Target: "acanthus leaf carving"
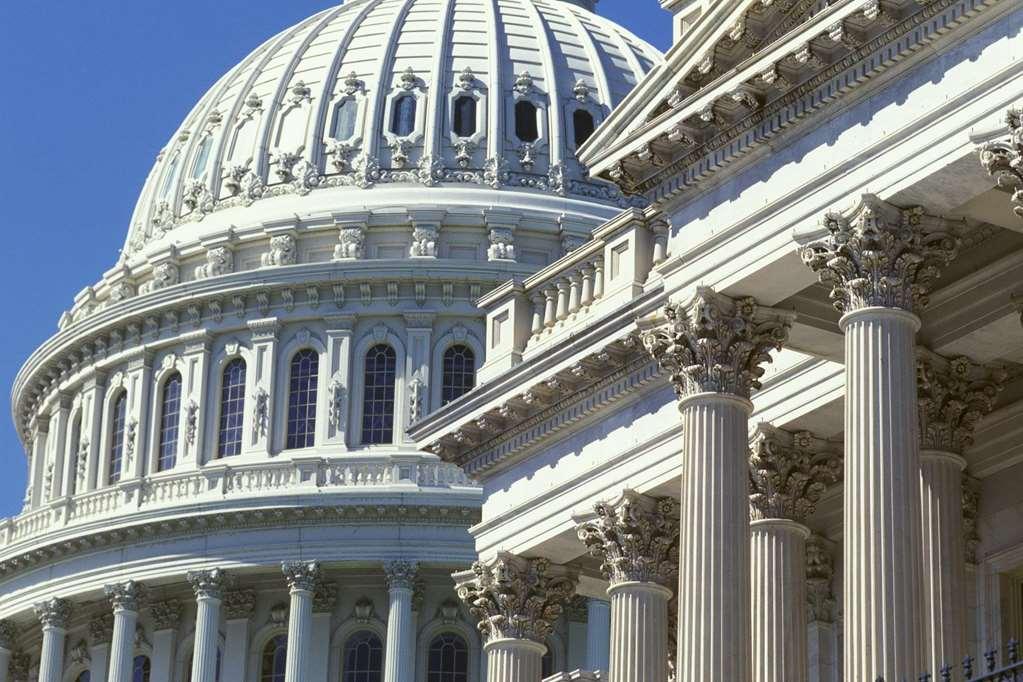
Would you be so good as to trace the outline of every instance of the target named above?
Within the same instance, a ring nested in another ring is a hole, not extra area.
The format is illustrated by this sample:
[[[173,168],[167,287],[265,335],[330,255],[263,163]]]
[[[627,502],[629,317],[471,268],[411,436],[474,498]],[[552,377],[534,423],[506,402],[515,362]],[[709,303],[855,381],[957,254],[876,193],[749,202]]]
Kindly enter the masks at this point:
[[[282,563],[282,572],[290,590],[298,590],[314,592],[322,574],[318,561],[287,561]]]
[[[397,560],[384,563],[384,570],[389,589],[394,589],[398,588],[412,590],[415,588],[415,584],[419,574],[419,563],[415,561]]]
[[[261,262],[264,267],[274,267],[290,265],[297,263],[297,247],[295,237],[287,234],[273,236],[270,241],[270,250],[262,255]]]
[[[791,433],[760,423],[751,445],[750,468],[750,499],[752,518],[757,519],[787,519],[802,524],[815,511],[817,503],[828,488],[838,483],[842,479],[843,461],[839,445],[816,437],[808,432]]]
[[[1005,119],[1010,134],[1008,139],[989,142],[983,145],[979,151],[980,162],[995,181],[996,186],[1011,193],[1012,210],[1018,217],[1023,218],[1023,109],[1011,108],[1006,113]]]
[[[233,254],[229,248],[222,246],[208,248],[206,251],[206,263],[195,267],[195,275],[196,279],[204,279],[232,273],[234,268],[233,263]]]
[[[977,423],[994,409],[997,396],[1004,386],[1008,374],[1002,368],[986,368],[975,364],[965,357],[944,358],[924,348],[917,348],[917,377],[921,449],[942,451],[960,455],[973,443],[973,436]]]
[[[824,539],[814,534],[806,543],[806,572],[808,621],[830,623],[834,621],[836,602],[832,587],[832,582],[834,575],[834,562],[831,554],[825,543]]]

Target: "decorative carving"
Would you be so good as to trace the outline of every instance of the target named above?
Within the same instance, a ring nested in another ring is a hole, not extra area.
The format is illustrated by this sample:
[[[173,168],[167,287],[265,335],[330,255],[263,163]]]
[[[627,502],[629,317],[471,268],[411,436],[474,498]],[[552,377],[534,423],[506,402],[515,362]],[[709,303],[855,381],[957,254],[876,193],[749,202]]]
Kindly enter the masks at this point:
[[[251,169],[252,159],[250,158],[244,163],[237,163],[225,168],[225,172],[223,176],[223,185],[232,196],[241,197],[244,205],[250,205],[262,197],[265,191],[265,184],[260,176]]]
[[[6,649],[8,652],[14,649],[17,643],[18,629],[12,620],[0,620],[0,649]]]
[[[27,654],[23,652],[16,652],[11,655],[9,666],[9,673],[11,682],[29,682],[29,678],[31,666],[31,657]]]
[[[317,584],[321,577],[321,572],[318,562],[314,561],[288,561],[282,563],[282,571],[289,588],[294,591],[306,591],[313,592]]]
[[[414,424],[422,418],[423,414],[423,404],[424,384],[418,376],[413,378],[409,385],[409,423]]]
[[[833,559],[821,536],[813,535],[806,543],[806,570],[808,609],[808,620],[812,622],[821,622],[830,623],[834,621],[836,600],[832,591],[832,582],[834,574]]]
[[[70,657],[73,664],[78,665],[88,665],[91,661],[91,655],[86,641],[83,639],[77,642],[70,650]]]
[[[195,213],[198,220],[200,220],[208,214],[213,212],[215,205],[215,201],[210,191],[205,178],[191,178],[186,181],[183,189],[182,202],[185,207],[191,212]]]
[[[587,547],[591,555],[602,560],[601,570],[612,585],[628,582],[641,582],[656,583],[673,590],[677,581],[679,558],[679,533],[680,513],[678,501],[670,498],[654,498],[639,494],[631,490],[625,490],[614,502],[598,502],[594,507],[594,513],[576,519],[578,537]]]
[[[478,146],[473,142],[471,138],[459,138],[454,142],[455,156],[456,162],[460,168],[468,168],[472,161],[472,156]]]
[[[374,617],[374,605],[372,601],[366,597],[362,597],[354,604],[353,615],[354,619],[361,624],[368,624]]]
[[[203,279],[228,274],[233,272],[233,256],[231,250],[226,247],[221,246],[208,248],[206,252],[206,263],[195,268],[195,275],[196,279]]]
[[[138,421],[134,416],[128,420],[125,437],[125,442],[124,467],[129,473],[133,466],[134,458],[136,447],[138,427]]]
[[[525,142],[520,145],[516,151],[521,168],[526,171],[531,171],[535,164],[538,151],[535,143]]]
[[[977,553],[980,543],[980,538],[978,530],[978,516],[980,497],[980,480],[964,474],[962,486],[963,534],[965,559],[968,564],[977,564]]]
[[[357,72],[353,70],[346,75],[343,81],[344,86],[342,91],[348,96],[353,96],[356,92],[364,91],[364,82],[359,79]]]
[[[917,372],[921,449],[945,451],[960,455],[973,443],[973,434],[979,420],[992,411],[997,396],[1004,386],[1007,374],[1002,368],[987,368],[974,364],[967,357],[944,358],[924,348],[917,348]]]
[[[335,246],[334,253],[334,260],[359,259],[363,258],[366,232],[365,227],[360,225],[354,226],[344,226],[339,229],[339,243]]]
[[[589,98],[591,90],[590,86],[582,79],[577,79],[574,84],[572,90],[575,99],[580,102],[584,102]]]
[[[1018,217],[1023,218],[1023,109],[1011,108],[1006,112],[1005,121],[1009,128],[1010,135],[1008,139],[989,142],[983,145],[979,151],[981,164],[995,181],[998,187],[1011,193],[1012,210]]]
[[[255,610],[256,602],[256,594],[254,590],[231,590],[225,592],[223,597],[222,606],[227,620],[238,620],[251,618]]]
[[[133,580],[129,580],[123,583],[106,585],[104,589],[106,596],[114,610],[139,611],[141,603],[144,601],[147,591],[144,585]]]
[[[54,597],[35,604],[33,609],[43,628],[51,627],[66,630],[72,611],[72,603],[66,599]]]
[[[412,238],[412,242],[409,253],[411,257],[436,257],[437,253],[436,247],[437,243],[439,230],[435,225],[417,225],[413,227]]]
[[[190,399],[186,407],[186,430],[185,435],[186,439],[186,443],[190,446],[194,445],[196,441],[197,431],[197,422],[199,407],[198,403],[194,399]]]
[[[192,587],[197,599],[213,599],[222,600],[225,587],[231,583],[230,577],[223,569],[214,568],[205,570],[189,571],[185,577]]]
[[[383,567],[389,589],[414,589],[419,569],[419,563],[415,561],[398,560],[385,563]]]
[[[665,371],[669,371],[678,398],[703,392],[717,392],[749,398],[752,390],[761,388],[759,380],[763,373],[762,364],[770,361],[769,350],[779,350],[787,340],[794,313],[758,306],[753,298],[742,298],[734,300],[702,286],[688,304],[669,304],[664,310],[667,322],[642,334],[643,345]]]
[[[818,274],[821,282],[831,288],[831,298],[839,311],[846,313],[867,307],[879,306],[913,311],[927,305],[929,291],[944,269],[957,255],[960,241],[946,221],[925,214],[921,207],[903,209],[883,201],[873,195],[863,194],[857,206],[844,213],[827,213],[823,220],[824,237],[817,231],[807,237],[817,240],[801,245],[799,253],[804,263]],[[797,235],[797,240],[808,241]]]
[[[589,599],[582,595],[578,595],[573,596],[565,608],[565,616],[567,620],[574,622],[583,623],[588,622],[588,605]]]
[[[517,75],[513,87],[514,91],[522,95],[526,95],[533,91],[534,87],[534,83],[532,77],[527,71],[524,71]]]
[[[464,91],[468,91],[472,90],[476,80],[475,74],[470,66],[466,66],[460,73],[458,76],[458,87]]]
[[[328,388],[329,392],[328,419],[331,426],[339,429],[343,427],[345,423],[344,415],[346,403],[347,391],[340,374],[333,375]]]
[[[413,593],[411,599],[411,608],[414,613],[421,613],[426,594],[426,583],[422,575],[418,571],[413,583]]]
[[[490,246],[488,250],[488,260],[515,260],[514,237],[514,231],[510,228],[492,228],[489,233]]]
[[[113,615],[110,613],[102,613],[94,617],[89,623],[89,631],[91,640],[94,644],[110,642],[112,640],[113,626]]]
[[[317,613],[328,613],[333,611],[337,600],[338,590],[337,585],[333,583],[329,583],[317,582],[313,598],[313,611]]]
[[[352,156],[356,149],[355,144],[346,140],[340,140],[332,138],[325,139],[325,154],[331,158],[331,163],[337,173],[342,173],[352,170]]]
[[[754,519],[786,519],[802,523],[815,511],[816,504],[827,489],[841,480],[843,463],[841,451],[834,445],[807,432],[792,433],[761,423],[751,445],[750,468],[750,492],[751,514]]]
[[[401,74],[399,78],[399,83],[398,87],[406,91],[410,91],[416,88],[419,84],[419,80],[412,66],[408,66]]]
[[[482,183],[494,189],[499,189],[502,185],[507,183],[510,176],[506,159],[502,156],[488,158],[485,164],[483,173],[481,177]]]
[[[180,275],[178,266],[171,262],[163,262],[154,266],[152,277],[149,281],[141,285],[140,292],[144,294],[160,290],[175,285],[179,282]]]
[[[457,622],[460,618],[461,614],[458,602],[452,599],[446,599],[438,608],[437,613],[437,617],[447,624],[451,624]]]
[[[182,604],[176,599],[167,600],[153,603],[149,607],[153,622],[154,631],[169,630],[176,629],[180,622],[183,609]]]
[[[289,612],[289,607],[287,603],[278,603],[271,607],[269,615],[269,622],[275,626],[280,627],[287,623]]]
[[[254,395],[254,408],[253,431],[254,438],[258,439],[266,436],[269,420],[269,396],[267,392],[263,387],[258,387]]]
[[[263,267],[271,267],[291,265],[297,263],[297,250],[295,238],[291,235],[274,235],[270,241],[270,248],[269,252],[262,255],[261,260]]]
[[[476,562],[471,571],[455,574],[458,595],[478,620],[478,627],[486,642],[505,638],[530,640],[544,644],[556,620],[561,616],[564,606],[575,593],[577,576],[563,566],[553,565],[544,558],[525,559],[506,553],[499,553],[497,557],[487,562]]]

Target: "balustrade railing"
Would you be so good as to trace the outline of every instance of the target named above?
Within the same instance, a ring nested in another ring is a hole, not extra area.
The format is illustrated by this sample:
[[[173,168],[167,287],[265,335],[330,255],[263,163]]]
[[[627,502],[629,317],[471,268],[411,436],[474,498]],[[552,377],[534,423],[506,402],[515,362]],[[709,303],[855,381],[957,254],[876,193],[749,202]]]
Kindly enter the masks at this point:
[[[969,655],[958,665],[945,665],[936,674],[928,673],[919,674],[917,682],[1023,682],[1023,662],[1019,658],[1019,642],[1013,638],[1006,646],[1006,662],[1000,662],[998,649],[990,649],[983,655],[983,662]],[[875,682],[885,682],[884,678],[879,676]]]

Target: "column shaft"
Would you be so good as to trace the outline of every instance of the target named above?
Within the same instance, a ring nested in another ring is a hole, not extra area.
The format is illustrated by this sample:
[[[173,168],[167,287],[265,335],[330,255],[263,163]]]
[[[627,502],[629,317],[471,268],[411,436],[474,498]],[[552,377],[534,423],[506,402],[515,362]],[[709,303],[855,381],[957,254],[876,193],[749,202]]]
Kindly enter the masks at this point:
[[[842,317],[846,350],[844,537],[844,680],[872,680],[880,676],[890,681],[914,676],[924,668],[922,549],[920,522],[920,470],[914,338],[920,320],[902,309],[871,307],[857,310]]]
[[[681,498],[681,552],[679,584],[678,682],[706,682],[710,680],[749,682],[751,678],[750,643],[749,484],[747,429],[752,406],[748,400],[724,394],[701,393],[681,400],[684,470]]]
[[[634,582],[614,585],[608,590],[611,602],[611,622],[609,676],[610,682],[668,682],[668,602],[673,596],[671,591],[657,584]]]
[[[63,665],[66,630],[62,627],[51,625],[45,625],[42,630],[43,638],[41,655],[39,667],[39,682],[62,682],[63,676]]]
[[[133,675],[134,643],[138,615],[137,611],[120,606],[116,606],[114,612],[114,625],[111,646],[109,682],[132,682]]]
[[[587,600],[587,634],[585,667],[589,671],[609,671],[611,616],[611,605],[606,601],[592,598]]]
[[[411,606],[412,588],[403,586],[393,586],[389,589],[390,603],[387,628],[387,640],[385,652],[384,682],[411,682],[413,650],[411,625],[412,613]]]
[[[945,664],[954,665],[967,654],[966,628],[966,571],[962,519],[962,472],[965,462],[960,456],[950,453],[927,451],[921,455],[921,491],[925,610],[927,629],[928,670],[937,671]]]
[[[487,682],[538,682],[542,675],[542,658],[546,650],[545,646],[528,640],[512,639],[500,639],[489,642],[485,647],[487,662]]]
[[[288,630],[288,642],[285,678],[285,682],[306,682],[310,655],[310,646],[312,634],[312,623],[313,591],[305,589],[296,585],[291,590],[291,595]]]
[[[197,599],[197,611],[192,663],[192,677],[190,682],[216,682],[219,636],[220,613],[221,599],[209,594],[201,594]]]
[[[753,521],[751,529],[753,676],[754,682],[806,682],[808,669],[807,638],[806,553],[805,543],[810,531],[804,526],[794,521],[779,519]]]

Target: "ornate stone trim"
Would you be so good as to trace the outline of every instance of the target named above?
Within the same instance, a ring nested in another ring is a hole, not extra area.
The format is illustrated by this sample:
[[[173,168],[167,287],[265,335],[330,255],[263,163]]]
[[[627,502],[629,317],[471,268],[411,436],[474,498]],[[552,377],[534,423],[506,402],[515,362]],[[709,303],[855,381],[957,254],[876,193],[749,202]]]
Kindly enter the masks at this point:
[[[122,583],[106,585],[104,589],[106,596],[114,610],[139,611],[140,607],[146,596],[147,591],[144,585],[133,580],[129,580]]]
[[[338,593],[338,587],[336,583],[327,583],[318,581],[316,584],[313,599],[313,613],[332,613],[336,604]]]
[[[749,399],[752,390],[760,388],[759,378],[765,373],[761,365],[770,361],[769,351],[779,349],[788,340],[788,330],[796,315],[792,312],[762,307],[752,298],[731,299],[706,287],[701,287],[687,304],[668,304],[663,311],[667,322],[645,332],[642,337],[644,346],[664,370],[670,373],[678,399],[704,392],[722,393]]]
[[[476,562],[471,571],[454,574],[458,596],[469,608],[472,615],[479,619],[478,628],[486,642],[507,638],[528,640],[543,644],[551,632],[554,624],[575,592],[578,576],[564,566],[554,565],[544,558],[527,559],[501,552],[496,558],[486,562]]]
[[[750,498],[752,519],[788,519],[802,524],[816,510],[816,504],[829,487],[838,483],[842,479],[843,461],[841,445],[821,439],[808,432],[791,433],[761,422],[752,440],[750,462]]]
[[[50,627],[66,629],[72,613],[72,603],[65,599],[54,597],[38,603],[34,605],[34,611],[41,624],[44,628]]]
[[[112,640],[113,628],[113,614],[106,612],[97,614],[89,621],[89,628],[90,638],[94,644],[107,643]]]
[[[960,455],[972,444],[977,423],[994,409],[995,401],[1008,376],[1004,368],[979,366],[963,356],[947,359],[922,347],[917,349],[917,372],[921,449],[942,451]]]
[[[189,571],[185,577],[192,587],[197,599],[211,599],[222,600],[225,587],[231,583],[231,577],[223,569],[214,568],[206,570]]]
[[[832,623],[835,619],[836,600],[832,588],[832,582],[834,575],[834,561],[826,542],[821,536],[813,535],[806,543],[808,618],[808,622],[817,622]]]
[[[250,589],[243,589],[241,590],[231,590],[224,593],[222,604],[226,620],[238,620],[251,618],[255,610],[257,597],[255,591]]]
[[[820,230],[797,234],[797,240],[804,244],[798,251],[803,262],[818,274],[821,282],[831,288],[831,298],[839,311],[847,313],[866,307],[897,308],[912,312],[927,306],[929,293],[935,282],[959,252],[960,240],[947,221],[925,214],[921,207],[901,208],[865,193],[853,208],[841,213],[826,213]]]
[[[1011,193],[1012,210],[1018,217],[1023,218],[1023,109],[1011,108],[1006,112],[1005,120],[1010,132],[1008,139],[989,142],[983,145],[979,151],[980,162],[995,181],[997,187]]]
[[[398,560],[385,563],[383,567],[389,589],[414,589],[419,570],[419,563],[415,561]]]
[[[182,604],[176,599],[167,600],[151,603],[149,607],[153,622],[154,631],[169,630],[175,629],[179,626],[183,609]]]
[[[680,511],[678,501],[671,498],[653,498],[625,489],[616,501],[596,503],[592,514],[576,518],[578,537],[587,547],[591,555],[602,560],[601,570],[612,585],[628,582],[643,582],[656,583],[674,591],[678,579]]]
[[[11,652],[16,646],[18,633],[18,629],[14,622],[6,619],[0,621],[0,649],[4,649]]]
[[[301,591],[314,592],[321,577],[321,571],[318,561],[287,561],[282,563],[282,572],[289,589],[293,591]]]
[[[962,485],[963,528],[965,561],[969,564],[977,564],[977,553],[981,540],[978,529],[978,523],[981,483],[979,479],[964,474]]]

